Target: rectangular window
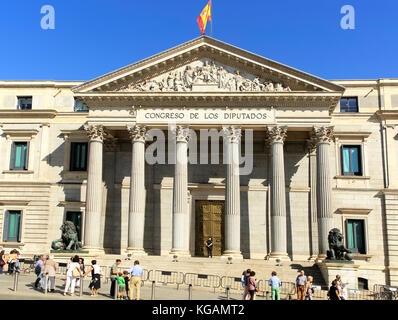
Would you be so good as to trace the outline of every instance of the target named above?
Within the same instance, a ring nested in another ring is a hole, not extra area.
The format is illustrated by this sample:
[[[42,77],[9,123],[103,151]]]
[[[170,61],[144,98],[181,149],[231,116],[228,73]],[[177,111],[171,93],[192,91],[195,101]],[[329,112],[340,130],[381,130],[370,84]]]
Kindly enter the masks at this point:
[[[346,145],[341,147],[342,161],[342,173],[343,175],[354,176],[362,176],[362,169],[361,150],[361,146],[348,146]]]
[[[340,112],[347,112],[352,113],[359,112],[358,105],[358,98],[356,97],[353,97],[349,98],[342,98],[340,101]]]
[[[9,211],[5,211],[4,223],[4,227],[3,238],[4,242],[20,242],[21,240],[21,233],[22,215],[22,211],[11,210]]]
[[[346,230],[347,248],[353,252],[355,253],[366,254],[365,237],[364,220],[346,220]]]
[[[78,233],[78,240],[81,241],[81,236],[82,218],[82,212],[67,212],[66,217],[66,221],[72,221],[75,226]]]
[[[11,157],[10,170],[28,170],[28,160],[29,146],[29,142],[13,142],[12,144],[11,153]]]
[[[86,171],[87,169],[87,157],[88,143],[82,143],[72,142],[71,145],[70,169],[70,171]]]
[[[18,97],[18,107],[17,105],[18,110],[31,110],[32,108],[32,98],[31,96],[29,97]]]
[[[75,98],[74,101],[74,112],[88,112],[89,110],[87,106],[80,100],[77,98]]]

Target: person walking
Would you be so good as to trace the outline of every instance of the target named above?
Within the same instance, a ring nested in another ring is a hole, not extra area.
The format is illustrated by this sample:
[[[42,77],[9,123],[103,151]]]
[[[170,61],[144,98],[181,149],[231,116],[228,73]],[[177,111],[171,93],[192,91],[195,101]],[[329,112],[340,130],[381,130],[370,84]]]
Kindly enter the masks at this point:
[[[42,274],[42,278],[43,278],[42,283],[42,287],[45,291],[47,289],[48,292],[55,292],[55,279],[57,267],[57,263],[54,261],[52,256],[48,256],[47,260],[44,262],[43,266],[44,266]],[[48,279],[50,283],[49,287],[46,286],[49,286],[45,284],[46,279],[46,275],[48,275]]]
[[[39,259],[35,264],[34,266],[35,268],[35,273],[37,277],[35,282],[34,285],[35,289],[37,289],[42,278],[42,273],[44,268],[43,265],[46,260],[46,256],[45,255],[41,255]]]
[[[13,274],[14,270],[19,259],[18,260],[19,252],[15,249],[13,249],[8,256],[8,274],[11,275]]]
[[[342,283],[341,286],[340,296],[341,300],[348,300],[348,294],[347,285],[349,284],[347,281],[346,283]]]
[[[206,242],[206,246],[208,254],[208,257],[211,258],[212,258],[213,242],[212,236],[211,238],[210,236]]]
[[[2,250],[0,253],[0,274],[4,274],[3,269],[6,264],[6,257],[5,250]]]
[[[251,269],[248,269],[243,271],[241,279],[243,288],[244,290],[242,296],[242,300],[246,300],[249,293],[248,290],[248,284],[247,286],[248,279],[250,276]]]
[[[280,280],[277,276],[277,272],[273,271],[272,272],[272,276],[269,280],[269,286],[271,287],[272,299],[273,300],[280,300],[280,293],[279,289],[282,285],[281,281]]]
[[[69,289],[69,287],[71,288],[70,293],[71,296],[74,296],[74,292],[76,283],[76,280],[82,276],[79,263],[79,257],[76,255],[72,260],[68,268],[66,276],[67,276],[65,288],[63,295],[66,296],[67,293]]]
[[[312,281],[313,283],[313,278],[312,276],[308,276],[307,281],[305,287],[305,300],[312,300],[313,296],[313,288]]]
[[[89,288],[90,288],[92,292],[91,296],[95,296],[98,295],[98,292],[101,287],[101,269],[96,260],[91,260],[91,265],[87,271],[83,274],[83,277],[90,273],[91,271],[92,280],[90,281]]]
[[[84,260],[83,258],[79,258],[79,261],[80,269],[83,274],[85,273],[85,269]],[[76,286],[74,287],[80,287],[80,279],[79,277],[76,281]]]
[[[134,287],[136,290],[136,296],[135,300],[139,300],[140,298],[140,291],[141,281],[144,275],[144,273],[143,269],[139,264],[139,262],[140,261],[136,260],[133,267],[128,270],[131,276],[130,280],[129,289],[129,299],[133,301],[134,291]]]
[[[336,280],[334,280],[329,290],[329,299],[334,301],[339,300],[341,300],[338,287],[337,288],[337,284],[338,284]]]
[[[299,275],[297,276],[296,281],[297,299],[298,300],[304,300],[305,298],[304,291],[305,285],[307,281],[307,278],[304,273],[304,270],[301,270]]]
[[[254,300],[254,296],[256,291],[256,279],[254,278],[255,274],[255,272],[253,271],[251,271],[247,283],[248,287],[248,291],[250,295],[250,300]]]
[[[111,284],[110,293],[111,297],[114,297],[115,293],[116,275],[117,277],[119,270],[118,272],[118,267],[121,263],[121,261],[120,259],[116,259],[115,263],[112,266],[110,272],[110,276]]]

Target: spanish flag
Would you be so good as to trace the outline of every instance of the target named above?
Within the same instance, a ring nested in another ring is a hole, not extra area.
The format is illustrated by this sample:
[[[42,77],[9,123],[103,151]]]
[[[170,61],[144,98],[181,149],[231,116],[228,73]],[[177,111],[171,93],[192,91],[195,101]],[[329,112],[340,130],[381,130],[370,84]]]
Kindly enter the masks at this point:
[[[211,10],[211,0],[210,0],[200,15],[197,20],[202,34],[203,35],[205,31],[207,23],[207,21],[211,21],[211,15],[212,17]]]

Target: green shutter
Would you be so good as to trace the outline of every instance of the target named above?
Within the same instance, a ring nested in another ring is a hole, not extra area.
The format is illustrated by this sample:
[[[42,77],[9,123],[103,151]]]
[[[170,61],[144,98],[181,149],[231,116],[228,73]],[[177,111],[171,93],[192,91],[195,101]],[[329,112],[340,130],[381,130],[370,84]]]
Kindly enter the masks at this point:
[[[363,221],[355,221],[354,225],[353,223],[355,229],[356,247],[357,247],[359,252],[361,253],[365,253],[364,240],[364,234]]]
[[[4,220],[3,224],[4,222],[3,231],[3,241],[6,242],[7,242],[8,238],[9,221],[9,213],[10,212],[6,211],[4,213]]]
[[[349,148],[345,147],[342,147],[342,150],[343,174],[351,172],[350,171],[350,156],[349,152],[350,152]]]
[[[81,170],[86,170],[86,155],[87,143],[86,145],[85,143],[81,145],[81,164],[80,166]]]
[[[16,147],[15,142],[13,142],[11,148],[10,166],[10,170],[14,170],[15,168],[15,151]]]
[[[354,249],[355,247],[354,233],[353,222],[349,220],[347,220],[347,245],[348,249]]]
[[[28,170],[28,166],[29,156],[30,143],[28,142],[26,142],[24,156],[24,170]]]
[[[16,229],[16,218],[17,218],[15,213],[14,212],[10,212],[9,215],[9,219],[8,238],[14,238],[16,237],[15,233]]]

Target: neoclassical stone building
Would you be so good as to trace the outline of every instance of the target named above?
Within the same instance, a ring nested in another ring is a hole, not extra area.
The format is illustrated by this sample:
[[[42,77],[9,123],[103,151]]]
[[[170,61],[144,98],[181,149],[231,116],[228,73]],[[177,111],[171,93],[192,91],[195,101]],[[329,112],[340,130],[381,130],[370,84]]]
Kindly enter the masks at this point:
[[[61,225],[66,219],[75,222],[84,247],[93,255],[125,253],[163,255],[175,254],[196,256],[205,255],[204,241],[210,236],[214,238],[216,255],[256,259],[323,260],[328,248],[327,237],[330,229],[339,228],[345,237],[346,245],[353,253],[359,276],[375,283],[398,284],[398,146],[396,128],[398,121],[398,79],[328,81],[202,35],[202,37],[87,82],[39,81],[0,81],[0,234],[3,248],[20,248],[25,255],[48,250],[52,240],[59,238]]]

